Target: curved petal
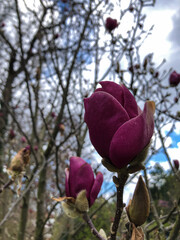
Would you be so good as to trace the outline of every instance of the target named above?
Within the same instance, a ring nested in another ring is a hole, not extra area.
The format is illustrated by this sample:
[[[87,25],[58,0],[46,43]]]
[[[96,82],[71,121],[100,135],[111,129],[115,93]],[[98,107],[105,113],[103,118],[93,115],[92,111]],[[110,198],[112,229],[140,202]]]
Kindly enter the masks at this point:
[[[78,170],[76,176],[75,182],[73,183],[75,190],[76,196],[80,191],[85,189],[86,191],[86,195],[88,200],[89,200],[91,189],[93,185],[94,181],[94,174],[91,167],[88,163],[85,162]]]
[[[103,174],[100,172],[98,172],[92,188],[91,190],[90,197],[90,206],[92,206],[92,205],[96,199],[98,195],[98,194],[100,191],[103,181]]]
[[[69,183],[69,170],[67,167],[65,170],[65,186],[66,196],[69,197],[70,197]]]
[[[121,168],[129,164],[137,155],[137,154],[141,152],[145,146],[149,143],[154,131],[154,121],[153,116],[155,108],[154,102],[150,102],[150,101],[145,103],[145,106],[143,111],[142,114],[134,118],[127,122],[119,128],[113,137],[110,147],[110,159],[111,161],[116,167]]]
[[[138,116],[139,109],[137,108],[139,108],[136,102],[134,97],[128,89],[123,85],[122,86],[124,94],[124,105],[123,105],[127,112],[130,118],[134,118],[134,117]]]
[[[86,163],[82,158],[78,157],[71,157],[70,159],[69,176],[69,192],[70,196],[75,198],[76,196],[75,186],[76,178],[79,168],[85,164]]]
[[[85,111],[85,122],[86,122],[89,129],[90,137],[92,143],[99,154],[103,157],[109,157],[109,148],[111,140],[114,134],[120,126],[130,119],[129,118],[128,115],[124,109],[114,97],[107,93],[105,92],[99,91],[94,93],[91,97],[84,99]]]
[[[134,118],[134,117],[138,116],[138,106],[133,95],[131,93],[124,85],[120,85],[110,81],[104,81],[100,82],[100,84],[102,87],[102,91],[104,91],[110,94],[115,98],[117,99],[120,104],[124,107],[128,114],[130,118]],[[96,91],[101,91],[99,87]]]

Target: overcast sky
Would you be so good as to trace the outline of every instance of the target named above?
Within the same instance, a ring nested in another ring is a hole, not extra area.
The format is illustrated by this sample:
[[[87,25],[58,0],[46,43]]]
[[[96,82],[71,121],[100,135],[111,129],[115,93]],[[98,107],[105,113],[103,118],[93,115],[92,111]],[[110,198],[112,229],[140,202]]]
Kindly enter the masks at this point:
[[[166,66],[170,67],[172,66],[175,70],[180,72],[180,0],[157,0],[155,7],[146,8],[147,16],[147,24],[154,24],[155,26],[152,34],[147,40],[144,47],[148,50],[148,48],[154,50],[156,62],[162,60],[164,57],[167,61]]]

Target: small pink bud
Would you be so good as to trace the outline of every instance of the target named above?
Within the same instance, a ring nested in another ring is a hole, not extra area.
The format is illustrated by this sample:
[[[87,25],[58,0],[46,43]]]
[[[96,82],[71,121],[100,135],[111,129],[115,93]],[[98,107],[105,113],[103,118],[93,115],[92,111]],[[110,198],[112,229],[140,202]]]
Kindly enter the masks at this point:
[[[176,169],[177,171],[179,168],[179,160],[173,160],[174,166]]]
[[[113,18],[108,17],[106,20],[105,26],[108,31],[110,32],[116,28],[117,28],[119,24],[118,23],[116,19],[111,19]]]
[[[56,116],[55,112],[51,112],[51,117],[53,118],[57,117]]]
[[[9,133],[9,137],[10,139],[14,139],[16,135],[14,131],[11,129]]]
[[[36,151],[38,151],[38,146],[36,144],[34,147],[35,152]]]
[[[23,137],[21,137],[21,141],[22,143],[26,143],[26,139],[23,135]]]

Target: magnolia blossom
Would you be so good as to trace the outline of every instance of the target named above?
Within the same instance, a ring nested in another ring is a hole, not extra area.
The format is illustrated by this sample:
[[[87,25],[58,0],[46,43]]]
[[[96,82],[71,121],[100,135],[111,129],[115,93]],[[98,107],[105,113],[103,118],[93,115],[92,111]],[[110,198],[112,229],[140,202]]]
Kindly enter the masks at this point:
[[[94,178],[94,174],[92,169],[91,167],[86,161],[79,157],[71,157],[70,160],[70,167],[65,170],[66,177],[65,182],[66,197],[73,197],[75,200],[78,194],[78,193],[82,191],[82,190],[86,190],[86,196],[89,203],[90,208],[96,199],[99,192],[100,191],[103,180],[103,176],[101,172],[97,172],[96,178]]]
[[[180,74],[179,74],[175,71],[174,71],[170,74],[169,81],[170,85],[173,86],[177,86],[180,82]]]
[[[155,109],[155,104],[151,101],[146,101],[143,112],[138,106],[133,95],[130,92],[124,85],[119,85],[113,82],[105,81],[100,83],[102,87],[95,90],[95,92],[88,98],[84,99],[85,111],[85,121],[88,126],[91,141],[97,151],[102,157],[110,160],[112,164],[118,168],[124,167],[130,163],[150,142],[154,129],[154,121],[153,116]]]

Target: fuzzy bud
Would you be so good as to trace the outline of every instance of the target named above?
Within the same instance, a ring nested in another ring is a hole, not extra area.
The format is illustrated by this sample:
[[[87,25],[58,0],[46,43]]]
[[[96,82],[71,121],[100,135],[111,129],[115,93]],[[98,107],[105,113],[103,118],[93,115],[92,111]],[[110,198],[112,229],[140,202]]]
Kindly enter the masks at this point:
[[[60,123],[59,125],[59,129],[62,136],[63,135],[65,128],[64,124]]]
[[[7,173],[11,176],[13,180],[18,176],[19,176],[24,172],[27,165],[28,164],[29,164],[30,159],[30,155],[31,151],[30,150],[30,146],[28,146],[24,148],[19,151],[11,161],[10,166],[7,170]]]
[[[75,201],[75,206],[79,212],[83,212],[81,213],[89,211],[89,205],[88,200],[86,196],[86,190],[83,190],[79,192]]]
[[[79,216],[80,215],[74,205],[71,205],[66,202],[62,202],[62,207],[66,215],[71,218],[75,218]]]
[[[131,200],[126,208],[127,214],[129,219],[132,224],[133,222],[136,226],[140,226],[145,223],[146,220],[149,214],[150,208],[150,200],[148,191],[144,182],[141,176],[140,176],[137,183],[133,196],[132,200]]]
[[[105,231],[101,228],[99,231],[99,234],[104,238],[102,239],[107,240],[107,237]]]

